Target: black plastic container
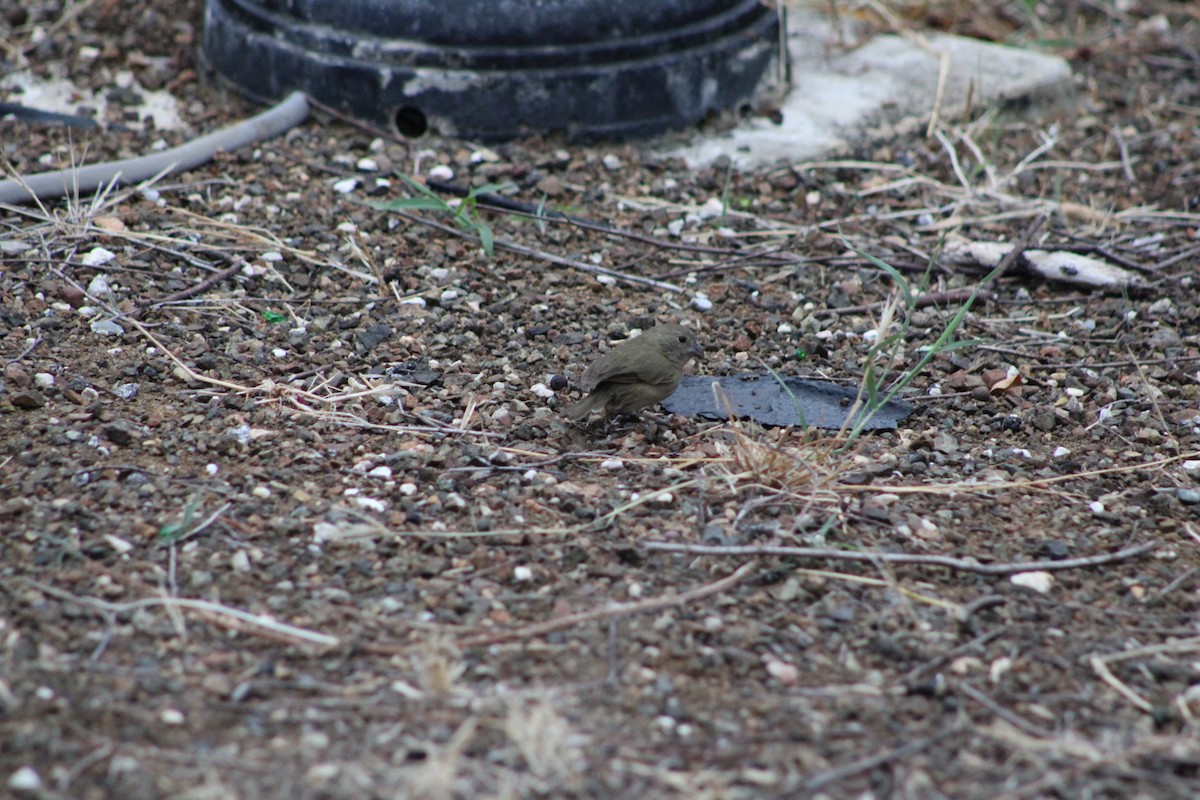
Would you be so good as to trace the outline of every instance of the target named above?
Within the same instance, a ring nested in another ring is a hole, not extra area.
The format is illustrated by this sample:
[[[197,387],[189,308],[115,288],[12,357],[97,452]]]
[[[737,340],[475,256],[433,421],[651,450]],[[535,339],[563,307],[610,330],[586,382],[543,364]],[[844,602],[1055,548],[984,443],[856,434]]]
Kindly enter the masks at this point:
[[[413,136],[429,131],[491,142],[530,133],[564,132],[571,138],[620,138],[650,135],[695,124],[709,114],[745,105],[779,71],[781,42],[777,12],[759,0],[601,0],[207,0],[203,48],[206,59],[220,73],[256,100],[274,100],[295,89],[360,119]]]

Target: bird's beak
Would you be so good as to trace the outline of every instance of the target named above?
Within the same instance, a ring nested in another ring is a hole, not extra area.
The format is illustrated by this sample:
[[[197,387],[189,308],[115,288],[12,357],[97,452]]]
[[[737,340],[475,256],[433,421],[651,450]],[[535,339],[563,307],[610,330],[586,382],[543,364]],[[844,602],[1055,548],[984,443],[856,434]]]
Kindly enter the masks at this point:
[[[704,355],[704,347],[698,342],[691,345],[685,352],[693,357],[700,358]]]

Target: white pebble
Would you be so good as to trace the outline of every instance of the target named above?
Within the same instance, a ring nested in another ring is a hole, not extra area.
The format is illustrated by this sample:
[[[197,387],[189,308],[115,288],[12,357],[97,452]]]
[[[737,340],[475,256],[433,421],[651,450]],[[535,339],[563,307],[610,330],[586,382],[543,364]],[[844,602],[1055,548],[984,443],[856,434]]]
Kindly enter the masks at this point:
[[[793,685],[799,680],[799,670],[793,665],[783,661],[775,659],[771,659],[766,662],[766,670],[768,675],[784,685]]]
[[[1010,582],[1018,586],[1022,586],[1044,594],[1048,593],[1054,582],[1054,577],[1051,572],[1041,571],[1030,571],[1016,574],[1010,577]]]
[[[726,206],[721,197],[715,196],[710,198],[695,211],[703,219],[707,219],[724,215],[726,212]]]
[[[362,157],[356,163],[356,169],[362,172],[373,172],[378,171],[379,165],[377,161],[368,157]]]
[[[1059,446],[1055,448],[1052,454],[1054,458],[1060,458],[1069,455],[1072,451],[1068,448],[1064,446]]]
[[[110,262],[117,257],[114,253],[102,247],[95,247],[83,256],[81,260],[83,265],[89,267],[96,267]],[[103,291],[99,293],[107,293],[108,289],[107,284],[107,277],[103,275],[97,275],[89,286],[89,293],[95,294],[97,293],[92,291],[92,285],[103,279]]]
[[[691,306],[696,310],[703,312],[709,311],[714,307],[712,302],[704,293],[696,293],[691,300]]]
[[[600,468],[606,470],[615,471],[623,469],[625,463],[620,459],[606,459],[600,463]]]
[[[251,492],[253,496],[259,499],[268,499],[271,495],[271,490],[266,486],[256,486]]]
[[[119,554],[124,554],[129,552],[134,549],[134,545],[128,541],[113,534],[105,534],[105,539],[112,547],[115,552]]]
[[[387,507],[386,503],[376,498],[363,495],[364,496],[356,496],[352,498],[352,503],[359,507],[373,512],[380,513],[385,512]]]
[[[432,167],[428,173],[429,177],[439,181],[448,181],[453,179],[455,175],[454,169],[446,165],[439,164]]]
[[[345,221],[336,226],[336,230],[345,233],[353,233],[357,232],[358,228],[353,222]]]
[[[341,529],[336,525],[326,522],[319,522],[313,525],[314,539],[314,543],[318,545],[341,538]]]
[[[606,154],[602,159],[602,163],[607,170],[614,171],[618,170],[624,165],[620,158],[613,154]]]
[[[400,483],[399,490],[402,495],[410,496],[416,493],[418,489],[417,484],[410,482]]]
[[[249,573],[252,568],[251,562],[247,553],[243,550],[238,550],[232,556],[230,562],[231,567],[235,572],[244,573]]]
[[[533,573],[530,567],[522,565],[514,568],[513,573],[514,580],[518,582],[527,582],[533,579]]]
[[[35,385],[40,388],[48,388],[54,386],[54,377],[50,373],[40,372],[35,374],[34,379]]]
[[[217,475],[220,469],[218,465],[214,463],[210,463],[206,465],[205,470],[208,475],[213,476]]]
[[[334,182],[333,187],[334,191],[341,194],[347,194],[353,192],[358,185],[358,180],[355,178],[348,178]]]
[[[183,713],[177,709],[171,708],[167,708],[160,712],[160,718],[165,724],[172,725],[179,725],[184,723],[185,717]]]
[[[376,467],[367,472],[367,476],[369,477],[386,480],[392,478],[393,474],[391,468],[385,465]]]
[[[1152,316],[1158,316],[1170,313],[1173,307],[1173,304],[1170,298],[1163,298],[1148,306],[1147,313]]]
[[[32,767],[24,766],[14,772],[10,777],[8,781],[9,788],[19,792],[36,793],[41,791],[43,787],[43,783],[39,774]]]
[[[122,335],[124,332],[124,328],[111,320],[102,320],[91,323],[90,328],[92,332],[101,335]]]
[[[549,398],[555,396],[555,392],[547,387],[544,383],[538,383],[533,385],[530,389],[531,392],[541,398]]]

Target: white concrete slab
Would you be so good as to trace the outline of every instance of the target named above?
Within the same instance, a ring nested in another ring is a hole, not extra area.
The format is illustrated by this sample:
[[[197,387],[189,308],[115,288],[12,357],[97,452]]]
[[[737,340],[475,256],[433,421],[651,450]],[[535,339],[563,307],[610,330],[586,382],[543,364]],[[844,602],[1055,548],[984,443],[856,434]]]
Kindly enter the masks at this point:
[[[843,48],[829,19],[817,11],[790,9],[788,17],[788,42],[792,65],[792,89],[781,105],[781,125],[761,117],[751,118],[725,134],[698,137],[689,144],[672,150],[670,154],[684,157],[693,167],[707,164],[726,154],[740,169],[786,161],[804,161],[835,155],[851,144],[878,141],[899,127],[926,126],[935,107],[943,54],[948,60],[940,107],[941,116],[954,119],[969,103],[974,110],[1012,101],[1028,101],[1031,105],[1063,98],[1071,88],[1071,69],[1063,58],[956,36],[926,35],[919,39],[884,34],[854,49]]]

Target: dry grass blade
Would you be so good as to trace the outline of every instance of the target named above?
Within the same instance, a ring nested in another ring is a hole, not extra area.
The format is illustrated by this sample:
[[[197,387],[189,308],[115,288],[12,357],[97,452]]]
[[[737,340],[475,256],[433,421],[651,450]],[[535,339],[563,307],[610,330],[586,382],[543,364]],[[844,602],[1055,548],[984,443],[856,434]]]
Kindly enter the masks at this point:
[[[650,550],[701,555],[748,556],[777,556],[882,563],[900,563],[946,567],[954,570],[993,575],[1010,575],[1025,572],[1067,570],[1098,566],[1138,558],[1159,547],[1161,543],[1153,541],[1131,546],[1112,553],[1072,559],[1048,560],[1002,564],[987,564],[972,558],[961,558],[933,555],[897,553],[872,553],[830,549],[764,545],[760,546],[714,546],[652,541],[641,545]]]
[[[171,597],[146,598],[127,602],[115,603],[89,597],[80,597],[48,585],[33,581],[25,581],[32,587],[43,593],[107,614],[127,613],[141,608],[162,607],[168,610],[180,609],[200,612],[231,627],[256,633],[261,636],[288,642],[296,642],[330,648],[338,646],[341,640],[337,637],[323,634],[277,621],[265,616],[253,614],[217,603],[203,600]]]

